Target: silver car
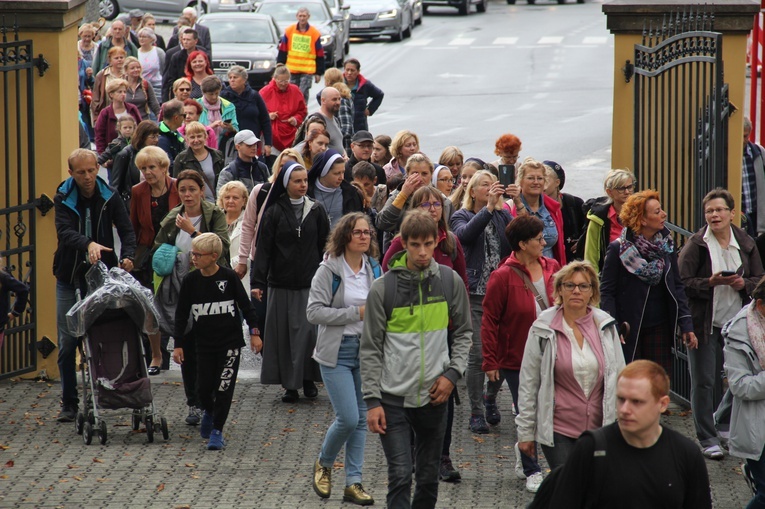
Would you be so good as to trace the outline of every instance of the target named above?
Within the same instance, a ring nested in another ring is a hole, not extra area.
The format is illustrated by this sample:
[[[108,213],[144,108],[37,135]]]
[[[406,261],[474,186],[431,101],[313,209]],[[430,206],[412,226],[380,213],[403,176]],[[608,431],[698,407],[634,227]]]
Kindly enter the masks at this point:
[[[111,21],[121,13],[127,13],[131,10],[138,9],[153,14],[158,21],[175,22],[185,7],[198,7],[198,0],[99,0],[99,15]],[[209,12],[250,12],[254,10],[254,0],[203,0],[198,8],[199,15]]]
[[[350,32],[352,37],[367,38],[382,36],[390,36],[392,41],[398,41],[410,37],[415,21],[410,3],[406,0],[350,0],[351,25]]]

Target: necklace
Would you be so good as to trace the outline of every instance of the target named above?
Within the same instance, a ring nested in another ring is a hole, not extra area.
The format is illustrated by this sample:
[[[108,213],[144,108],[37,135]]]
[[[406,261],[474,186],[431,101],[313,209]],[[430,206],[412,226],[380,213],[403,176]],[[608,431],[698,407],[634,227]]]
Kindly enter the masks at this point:
[[[163,187],[158,194],[155,195],[155,191],[152,187],[151,191],[151,195],[153,200],[156,201],[155,199],[164,195],[167,190],[167,186],[166,181]]]

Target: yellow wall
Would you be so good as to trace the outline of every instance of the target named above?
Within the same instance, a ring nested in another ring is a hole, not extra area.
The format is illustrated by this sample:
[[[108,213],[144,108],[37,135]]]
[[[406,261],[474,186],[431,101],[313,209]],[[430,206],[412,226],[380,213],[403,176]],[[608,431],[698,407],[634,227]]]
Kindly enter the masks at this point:
[[[66,161],[68,156],[79,144],[78,122],[77,38],[77,26],[72,26],[62,32],[20,32],[20,39],[32,38],[35,55],[42,53],[51,66],[42,78],[35,70],[35,125],[36,195],[46,194],[53,200],[57,186],[68,176]],[[37,215],[36,263],[37,267],[37,308],[35,312],[37,320],[37,338],[47,337],[57,344],[55,287],[56,281],[52,273],[53,255],[57,244],[53,209],[44,217],[38,210]],[[38,372],[44,369],[49,377],[58,378],[57,349],[45,360],[38,353]],[[27,377],[34,378],[39,373],[30,373]]]
[[[634,79],[627,84],[622,70],[627,60],[634,64],[634,45],[639,43],[641,39],[639,35],[616,34],[614,50],[614,73],[613,78],[614,86],[612,140],[612,168],[628,168],[634,170],[634,158],[633,154],[634,138]]]

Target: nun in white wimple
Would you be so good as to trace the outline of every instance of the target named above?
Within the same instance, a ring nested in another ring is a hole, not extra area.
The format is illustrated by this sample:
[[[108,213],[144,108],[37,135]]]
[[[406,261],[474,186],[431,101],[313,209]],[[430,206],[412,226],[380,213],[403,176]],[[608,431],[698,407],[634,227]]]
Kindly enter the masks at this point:
[[[314,382],[321,380],[319,366],[311,357],[316,341],[316,328],[307,322],[306,309],[312,279],[321,261],[329,229],[327,213],[322,205],[306,196],[308,188],[308,172],[299,163],[287,162],[274,182],[261,212],[262,218],[259,229],[251,280],[255,299],[267,291],[267,304],[265,329],[262,333],[264,343],[261,382],[265,384],[279,384],[286,390],[282,400],[286,403],[295,403],[299,397],[298,389],[302,388],[306,397],[315,398],[318,392]]]

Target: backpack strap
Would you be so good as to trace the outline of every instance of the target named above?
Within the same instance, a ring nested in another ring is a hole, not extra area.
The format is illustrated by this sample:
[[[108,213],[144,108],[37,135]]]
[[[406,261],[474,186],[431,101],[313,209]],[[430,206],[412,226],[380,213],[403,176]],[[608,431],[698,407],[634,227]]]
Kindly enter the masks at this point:
[[[396,294],[397,280],[397,271],[389,271],[384,278],[384,306],[386,317],[386,321],[390,321],[392,314]]]
[[[593,474],[591,478],[594,480],[594,485],[590,487],[594,496],[591,500],[599,501],[601,496],[603,486],[603,482],[606,477],[607,471],[606,456],[607,458],[607,444],[605,432],[605,428],[602,427],[597,429],[588,431],[594,439],[595,445],[593,452]]]
[[[549,307],[536,288],[530,280],[526,273],[522,271],[518,268],[510,265],[510,269],[512,270],[523,280],[525,288],[530,291],[531,291],[536,301],[540,305],[541,310],[545,310]]]
[[[451,305],[453,297],[454,285],[453,270],[448,267],[443,265],[439,265],[441,281],[442,281],[442,290],[448,306],[448,309],[451,310]]]

